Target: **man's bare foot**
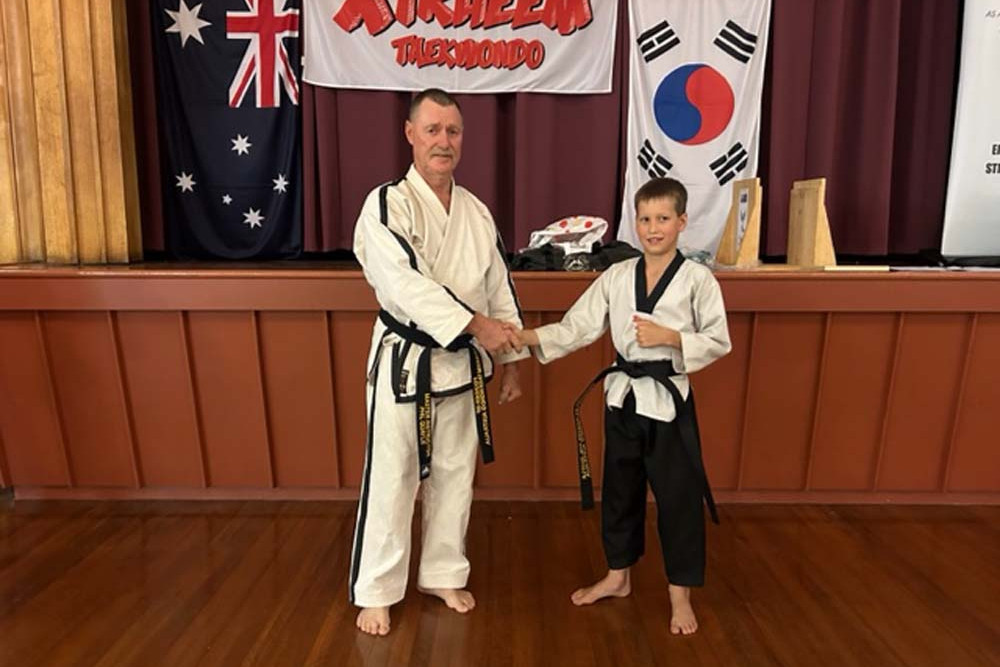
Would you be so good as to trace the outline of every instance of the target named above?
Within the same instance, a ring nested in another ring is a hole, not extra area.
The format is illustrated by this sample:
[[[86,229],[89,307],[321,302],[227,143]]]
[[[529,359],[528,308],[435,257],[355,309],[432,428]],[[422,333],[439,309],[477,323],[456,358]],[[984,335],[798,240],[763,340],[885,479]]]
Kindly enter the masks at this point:
[[[604,578],[590,586],[578,589],[571,596],[571,600],[575,606],[589,605],[607,597],[626,597],[631,593],[629,568],[618,570],[610,569]]]
[[[692,635],[698,630],[698,624],[690,600],[691,588],[670,584],[669,589],[672,611],[670,630],[672,634]]]
[[[461,589],[449,589],[443,588],[427,589],[418,587],[418,590],[422,593],[440,598],[450,608],[460,613],[466,613],[475,608],[475,600],[473,596],[469,591]]]
[[[371,608],[363,608],[359,613],[356,622],[357,627],[362,631],[371,635],[384,636],[388,634],[390,630],[390,619],[388,607],[375,607]]]

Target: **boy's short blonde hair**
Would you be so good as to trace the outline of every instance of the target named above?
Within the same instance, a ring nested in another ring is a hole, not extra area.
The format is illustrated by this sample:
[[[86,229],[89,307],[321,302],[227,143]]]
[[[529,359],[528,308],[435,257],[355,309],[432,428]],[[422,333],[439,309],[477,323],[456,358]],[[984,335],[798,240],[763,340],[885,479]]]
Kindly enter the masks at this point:
[[[640,203],[654,199],[671,198],[674,203],[675,211],[678,216],[686,213],[687,191],[684,185],[678,180],[666,177],[652,179],[641,186],[634,196],[634,203],[636,214]]]

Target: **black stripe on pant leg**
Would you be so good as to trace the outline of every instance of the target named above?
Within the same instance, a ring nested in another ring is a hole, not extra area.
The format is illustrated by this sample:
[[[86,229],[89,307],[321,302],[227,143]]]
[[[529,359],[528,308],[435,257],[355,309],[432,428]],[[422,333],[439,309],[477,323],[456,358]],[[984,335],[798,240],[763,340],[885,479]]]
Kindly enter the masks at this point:
[[[363,545],[364,532],[367,514],[373,450],[375,410],[376,405],[381,358],[380,356],[374,371],[372,386],[372,395],[368,425],[368,430],[366,448],[366,464],[362,484],[359,512],[357,522],[354,548],[352,556],[349,595],[349,600],[353,605],[355,601],[355,587],[358,577]]]

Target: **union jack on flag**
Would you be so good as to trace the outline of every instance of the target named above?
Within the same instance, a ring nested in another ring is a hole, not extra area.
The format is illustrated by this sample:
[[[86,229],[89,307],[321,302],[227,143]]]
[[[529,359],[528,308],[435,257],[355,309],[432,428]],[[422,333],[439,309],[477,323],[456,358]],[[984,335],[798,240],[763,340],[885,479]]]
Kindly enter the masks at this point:
[[[284,39],[299,37],[300,10],[287,8],[285,0],[244,0],[248,11],[226,11],[227,38],[249,40],[243,59],[229,89],[229,105],[236,108],[242,104],[250,85],[254,84],[256,96],[255,103],[257,108],[263,108],[280,106],[280,88],[282,84],[292,104],[299,104],[299,91],[297,78],[292,68]]]

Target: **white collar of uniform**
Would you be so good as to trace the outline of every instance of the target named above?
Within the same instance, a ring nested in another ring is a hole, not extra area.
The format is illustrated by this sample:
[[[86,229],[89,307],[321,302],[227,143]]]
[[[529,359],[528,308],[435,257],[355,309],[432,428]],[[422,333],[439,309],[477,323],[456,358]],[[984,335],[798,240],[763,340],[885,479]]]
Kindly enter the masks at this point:
[[[421,197],[431,201],[439,207],[442,214],[446,219],[450,218],[449,211],[445,210],[443,205],[437,195],[430,186],[416,169],[412,162],[406,175],[406,179],[416,190]],[[457,187],[453,177],[451,180],[452,210],[454,207]]]

